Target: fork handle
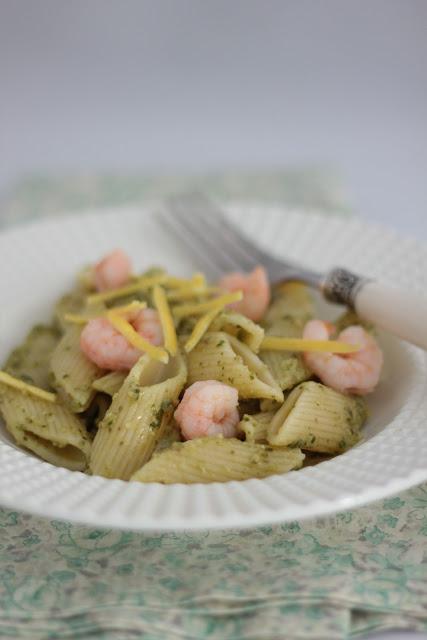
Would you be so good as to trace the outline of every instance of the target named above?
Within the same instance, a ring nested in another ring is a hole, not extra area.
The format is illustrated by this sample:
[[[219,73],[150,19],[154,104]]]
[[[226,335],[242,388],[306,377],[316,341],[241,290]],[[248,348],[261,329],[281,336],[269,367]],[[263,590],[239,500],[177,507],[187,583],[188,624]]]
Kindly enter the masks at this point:
[[[393,287],[362,277],[340,268],[335,268],[328,273],[322,284],[322,290],[325,297],[330,301],[345,304],[355,309],[362,319],[369,321],[380,327],[417,346],[427,350],[427,299],[415,293]]]

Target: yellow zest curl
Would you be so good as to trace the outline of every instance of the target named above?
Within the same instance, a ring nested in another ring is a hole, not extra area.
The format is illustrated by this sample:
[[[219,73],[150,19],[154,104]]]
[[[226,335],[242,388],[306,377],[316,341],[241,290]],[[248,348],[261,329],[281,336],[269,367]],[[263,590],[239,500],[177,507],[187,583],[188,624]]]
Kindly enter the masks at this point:
[[[204,274],[197,272],[189,279],[179,278],[172,276],[168,276],[165,282],[165,286],[172,288],[183,288],[188,287],[203,288],[207,286],[206,280]]]
[[[108,291],[96,293],[88,296],[86,301],[89,303],[109,301],[114,299],[148,290],[158,284],[162,284],[167,280],[168,276],[165,274],[157,274],[159,275],[147,276],[143,276],[137,279],[132,283],[128,285]]]
[[[200,315],[217,308],[222,309],[229,304],[243,300],[243,291],[237,291],[226,294],[205,302],[199,303],[192,303],[177,305],[173,308],[173,313],[175,317],[180,318],[193,315]]]
[[[198,287],[190,286],[171,290],[166,293],[167,297],[170,302],[177,302],[185,300],[191,300],[192,298],[196,298],[200,296],[208,296],[217,295],[223,291],[218,287],[213,286],[207,287]]]
[[[64,314],[63,319],[68,322],[79,325],[83,325],[90,321],[90,320],[102,317],[106,317],[108,312],[103,310],[102,312],[95,315],[84,315],[74,314],[68,313]],[[113,308],[112,310],[117,313],[121,314],[125,314],[133,311],[145,309],[147,305],[145,302],[138,301],[134,301],[129,304],[118,307]]]
[[[302,352],[325,352],[345,354],[355,353],[360,350],[360,345],[345,343],[345,342],[330,340],[315,340],[266,336],[261,344],[261,350],[295,351]]]
[[[96,318],[94,317],[90,317],[77,314],[67,313],[63,315],[63,320],[72,324],[82,325],[86,324],[89,320]],[[100,316],[95,316],[98,317]]]
[[[164,289],[157,285],[153,288],[153,300],[158,312],[164,336],[164,345],[166,349],[172,356],[176,355],[178,347],[177,337],[174,322]]]
[[[35,386],[27,383],[3,371],[0,371],[0,382],[8,386],[16,389],[38,398],[52,403],[56,403],[56,394],[46,391],[45,390]]]
[[[194,327],[192,332],[189,338],[185,344],[184,348],[187,353],[191,352],[199,342],[204,335],[215,318],[222,310],[221,306],[213,309],[204,315],[199,319]]]
[[[145,309],[147,306],[146,302],[138,301],[135,300],[128,304],[113,308],[109,310],[121,315]],[[107,313],[102,315],[108,315],[108,311]]]
[[[140,350],[147,353],[153,359],[167,364],[169,356],[165,349],[153,345],[139,334],[137,332],[132,325],[115,310],[111,310],[107,312],[107,318],[113,326],[131,345]]]

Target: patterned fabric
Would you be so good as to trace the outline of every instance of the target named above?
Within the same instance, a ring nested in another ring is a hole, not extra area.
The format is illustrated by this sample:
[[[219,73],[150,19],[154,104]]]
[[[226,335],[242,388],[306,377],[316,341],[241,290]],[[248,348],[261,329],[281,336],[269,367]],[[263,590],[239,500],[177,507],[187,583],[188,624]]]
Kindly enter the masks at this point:
[[[199,190],[218,198],[232,199],[259,200],[261,195],[263,201],[275,202],[285,202],[288,206],[312,209],[326,213],[340,213],[348,211],[347,203],[341,186],[335,178],[323,170],[291,170],[284,173],[242,173],[211,176],[142,178],[138,176],[129,176],[121,177],[116,175],[80,176],[63,178],[31,177],[24,180],[0,197],[0,227],[46,216],[56,216],[73,211],[123,205],[157,199],[169,195],[191,190]]]
[[[70,638],[121,640],[140,638],[147,640],[210,639],[215,640],[342,639],[372,631],[396,628],[427,631],[427,484],[368,507],[322,519],[247,530],[176,534],[146,534],[94,529],[59,521],[50,521],[20,513],[0,509],[0,637],[41,639]],[[333,183],[325,176],[308,172],[294,172],[281,175],[246,176],[154,181],[112,177],[58,180],[31,179],[4,199],[0,215],[1,225],[72,209],[140,201],[157,194],[184,189],[193,184],[221,197],[264,199],[267,191],[271,199],[337,213],[346,210]]]

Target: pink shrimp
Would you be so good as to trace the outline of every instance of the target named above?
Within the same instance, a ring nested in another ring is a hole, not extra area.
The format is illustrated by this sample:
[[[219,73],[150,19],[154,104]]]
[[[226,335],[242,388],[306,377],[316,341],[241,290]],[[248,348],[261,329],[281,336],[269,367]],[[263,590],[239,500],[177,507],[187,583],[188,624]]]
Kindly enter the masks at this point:
[[[130,370],[142,354],[140,350],[132,346],[111,324],[107,318],[100,317],[91,320],[85,325],[80,338],[80,347],[85,356],[102,369],[113,370]],[[139,334],[154,345],[161,345],[163,341],[163,335],[157,311],[149,308],[129,314],[128,319]]]
[[[362,395],[372,392],[378,383],[383,363],[383,354],[375,339],[360,326],[354,324],[341,332],[337,339],[343,342],[360,345],[361,349],[359,351],[347,354],[337,354],[318,352],[304,352],[304,359],[307,365],[321,380],[325,384],[342,393],[352,393],[358,395]],[[332,324],[318,320],[311,320],[306,324],[303,334],[303,338],[317,340],[328,340],[335,328]]]
[[[237,433],[237,425],[239,421],[238,404],[238,391],[232,387],[215,380],[207,380],[194,382],[186,391],[178,407],[175,412],[174,416],[181,429],[183,435],[187,440],[201,437],[222,435],[226,437],[234,437]]]
[[[95,286],[98,291],[104,291],[114,289],[125,285],[130,279],[132,271],[132,266],[129,258],[122,249],[117,249],[108,254],[93,267],[93,277]]]
[[[256,322],[262,318],[269,304],[271,295],[270,286],[265,268],[261,266],[257,266],[251,273],[247,274],[235,272],[226,275],[219,281],[218,286],[221,288],[231,292],[239,290],[243,291],[244,296],[241,301],[231,304],[230,307],[241,313]]]

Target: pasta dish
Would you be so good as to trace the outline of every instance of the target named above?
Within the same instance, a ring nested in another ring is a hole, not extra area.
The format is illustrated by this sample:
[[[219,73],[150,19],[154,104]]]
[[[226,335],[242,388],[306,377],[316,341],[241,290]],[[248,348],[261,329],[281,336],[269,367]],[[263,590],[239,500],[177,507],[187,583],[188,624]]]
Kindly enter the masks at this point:
[[[384,360],[372,327],[364,324],[352,311],[346,311],[332,324],[317,318],[314,303],[306,286],[296,282],[272,285],[262,265],[249,274],[231,272],[215,283],[208,283],[202,272],[182,279],[157,266],[135,276],[128,255],[117,249],[78,274],[73,288],[56,303],[51,322],[33,327],[21,345],[11,352],[0,372],[0,413],[16,444],[52,464],[93,475],[139,482],[179,483],[220,482],[258,478],[288,472],[341,453],[358,443],[368,414],[364,396],[376,389]]]

